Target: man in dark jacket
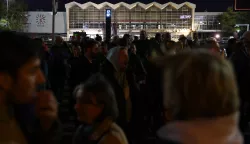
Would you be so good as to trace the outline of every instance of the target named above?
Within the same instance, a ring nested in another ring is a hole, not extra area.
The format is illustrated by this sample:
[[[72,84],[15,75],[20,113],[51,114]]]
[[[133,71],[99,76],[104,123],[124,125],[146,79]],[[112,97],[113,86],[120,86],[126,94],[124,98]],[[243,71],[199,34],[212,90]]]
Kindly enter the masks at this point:
[[[36,144],[58,144],[60,141],[60,128],[57,115],[57,103],[53,95],[50,91],[43,91],[37,92],[36,89],[39,85],[45,83],[45,79],[40,67],[40,61],[38,53],[39,49],[34,43],[34,41],[24,36],[14,33],[6,31],[0,33],[0,41],[1,45],[0,50],[0,143]]]
[[[99,71],[99,66],[96,62],[96,58],[99,51],[98,48],[98,42],[94,40],[88,40],[86,44],[86,48],[81,52],[84,52],[77,61],[74,65],[71,65],[71,76],[72,76],[76,77],[72,79],[74,79],[74,87],[79,84],[84,82],[85,81],[93,74]]]
[[[248,105],[249,105],[250,101],[250,93],[249,89],[250,81],[250,53],[249,55],[250,49],[250,30],[243,35],[243,41],[237,44],[236,47],[235,53],[233,54],[231,59],[233,64],[236,75],[237,81],[238,82],[239,94],[241,101],[241,114],[240,127],[243,132],[246,128],[247,128],[249,119],[250,119],[249,116],[250,109]],[[245,114],[249,115],[247,116],[247,118]]]
[[[140,58],[144,60],[142,61],[146,60],[150,53],[150,48],[151,44],[150,40],[147,39],[147,36],[146,31],[141,31],[140,34],[140,40],[136,41],[135,44],[137,49],[137,53]]]
[[[49,78],[51,85],[51,87],[56,96],[58,101],[60,102],[62,99],[65,83],[65,82],[67,78],[67,59],[69,58],[70,54],[69,48],[68,47],[61,37],[58,37],[57,36],[55,46],[54,44],[50,51],[51,55],[51,58],[49,62]]]

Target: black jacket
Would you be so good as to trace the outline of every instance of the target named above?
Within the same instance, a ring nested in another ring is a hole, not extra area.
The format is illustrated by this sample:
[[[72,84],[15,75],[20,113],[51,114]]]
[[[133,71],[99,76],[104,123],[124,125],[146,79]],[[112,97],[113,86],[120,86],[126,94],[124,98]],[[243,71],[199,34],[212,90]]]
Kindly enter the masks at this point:
[[[245,47],[237,47],[238,49],[232,56],[231,60],[233,64],[237,80],[238,83],[239,93],[241,100],[250,102],[250,93],[249,89],[250,81],[250,56],[249,56],[244,48]]]
[[[99,66],[94,60],[91,64],[89,61],[85,56],[81,56],[81,57],[74,61],[71,66],[71,78],[73,78],[73,84],[72,82],[73,86],[74,86],[78,85],[84,82],[94,74],[98,72],[99,70]]]

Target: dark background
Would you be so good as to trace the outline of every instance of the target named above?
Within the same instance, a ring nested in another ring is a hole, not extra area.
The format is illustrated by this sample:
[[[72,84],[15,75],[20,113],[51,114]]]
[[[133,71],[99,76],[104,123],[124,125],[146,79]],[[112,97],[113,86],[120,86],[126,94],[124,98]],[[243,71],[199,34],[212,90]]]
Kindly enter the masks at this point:
[[[242,9],[246,9],[250,10],[250,0],[234,0],[236,1],[235,5],[236,3],[236,11],[238,8],[238,10]]]
[[[190,2],[196,4],[196,11],[198,12],[202,12],[206,11],[211,12],[220,12],[227,11],[225,10],[229,7],[233,7],[234,5],[234,0],[190,0],[187,2]],[[31,11],[42,10],[47,11],[51,11],[52,4],[52,0],[23,0],[28,3],[30,12]],[[123,0],[123,2],[129,3],[140,2],[147,4],[148,3],[155,1],[159,3],[165,3],[170,2],[170,1],[178,4],[184,2],[186,2],[186,0]],[[65,4],[70,2],[75,1],[73,0],[59,0],[59,11],[65,11]],[[121,0],[105,0],[108,2],[115,4],[116,3],[121,2]],[[104,0],[89,0],[92,2],[96,3],[100,3],[105,2]],[[84,0],[75,0],[77,2],[81,3],[85,3],[89,1]],[[250,1],[250,0],[244,0],[246,1]]]

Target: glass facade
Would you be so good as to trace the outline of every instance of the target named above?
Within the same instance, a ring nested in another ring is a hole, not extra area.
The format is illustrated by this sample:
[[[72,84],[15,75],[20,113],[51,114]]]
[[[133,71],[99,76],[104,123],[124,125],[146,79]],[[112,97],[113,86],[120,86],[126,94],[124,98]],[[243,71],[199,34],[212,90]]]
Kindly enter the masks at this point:
[[[201,13],[196,13],[195,17],[194,18],[194,25],[195,29],[199,31],[210,30],[221,30],[221,26],[219,21],[218,18],[219,13],[214,13],[214,14],[212,13],[205,12]]]
[[[112,9],[112,23],[115,23],[115,27],[119,30],[139,30],[144,29],[149,30],[184,29],[192,29],[193,9],[195,9],[188,6],[189,5],[184,4],[177,8],[169,4],[164,7],[160,7],[157,5],[152,4],[151,6],[145,7],[138,4],[130,7],[126,6],[120,5],[115,7],[103,6],[101,8],[97,8],[93,5],[87,6],[89,7],[82,8],[77,5],[72,6],[68,9],[69,13],[69,29],[96,28],[104,28],[105,22],[105,9]]]

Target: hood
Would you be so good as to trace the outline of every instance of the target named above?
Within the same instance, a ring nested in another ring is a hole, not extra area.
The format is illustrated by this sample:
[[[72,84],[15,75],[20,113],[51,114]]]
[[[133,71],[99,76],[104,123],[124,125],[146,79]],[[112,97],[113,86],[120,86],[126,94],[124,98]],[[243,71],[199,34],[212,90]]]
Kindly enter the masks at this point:
[[[111,64],[112,64],[116,71],[119,71],[120,67],[119,64],[119,57],[120,47],[116,47],[111,49],[110,49],[107,54],[106,59],[107,57],[107,61],[108,59]]]
[[[218,117],[213,119],[204,119],[189,121],[183,121],[173,122],[166,125],[160,129],[157,133],[158,137],[163,140],[169,140],[178,142],[186,144],[239,144],[243,144],[243,138],[239,130],[238,126],[238,122],[239,113],[234,114],[222,117]]]

